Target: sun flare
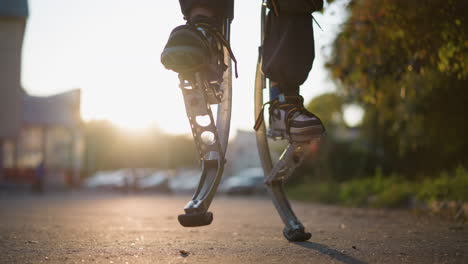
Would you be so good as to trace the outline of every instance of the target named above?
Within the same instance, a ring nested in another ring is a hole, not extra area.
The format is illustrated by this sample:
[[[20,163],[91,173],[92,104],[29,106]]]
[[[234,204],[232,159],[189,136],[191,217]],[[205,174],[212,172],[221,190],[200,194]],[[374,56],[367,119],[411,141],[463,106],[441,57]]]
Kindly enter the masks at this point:
[[[83,91],[82,116],[84,121],[104,119],[108,120],[119,127],[128,130],[137,131],[147,130],[151,128],[157,127],[165,132],[176,134],[189,133],[189,128],[182,105],[182,97],[175,81],[170,77],[160,89],[150,86],[143,86],[132,89],[120,89],[113,92],[111,96],[98,89],[87,89]],[[172,73],[168,73],[169,78]]]

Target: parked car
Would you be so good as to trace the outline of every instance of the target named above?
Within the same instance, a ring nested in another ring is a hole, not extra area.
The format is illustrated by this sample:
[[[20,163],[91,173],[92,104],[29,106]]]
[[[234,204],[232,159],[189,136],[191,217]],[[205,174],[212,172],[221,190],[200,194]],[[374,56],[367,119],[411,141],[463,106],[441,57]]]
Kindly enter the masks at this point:
[[[197,169],[185,169],[177,172],[175,176],[170,178],[169,182],[169,186],[170,190],[174,193],[193,193],[197,187],[199,182],[201,172]]]
[[[170,192],[169,183],[169,175],[172,173],[169,171],[156,171],[146,176],[138,178],[136,182],[136,187],[138,190],[147,191],[168,192]]]
[[[94,175],[85,181],[85,187],[96,189],[103,189],[108,190],[126,188],[129,184],[129,176],[127,170],[121,169],[123,170],[111,171],[104,171],[98,172]]]
[[[108,190],[136,191],[139,189],[139,182],[143,179],[151,175],[154,169],[133,169],[122,169],[114,171],[100,171],[96,173],[91,177],[85,180],[84,186],[91,189]]]
[[[262,194],[266,193],[266,189],[264,186],[264,176],[262,168],[249,168],[241,171],[237,174],[225,180],[220,186],[219,191],[228,194],[238,194],[243,195]]]

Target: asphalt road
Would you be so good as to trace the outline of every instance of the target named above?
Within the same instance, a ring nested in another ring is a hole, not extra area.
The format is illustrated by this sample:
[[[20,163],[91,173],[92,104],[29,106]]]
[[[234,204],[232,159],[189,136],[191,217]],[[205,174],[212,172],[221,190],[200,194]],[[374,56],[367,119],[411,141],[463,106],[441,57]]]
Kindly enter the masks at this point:
[[[314,237],[307,243],[289,243],[281,236],[282,224],[269,199],[256,197],[244,198],[217,197],[212,206],[214,221],[210,226],[199,228],[184,228],[179,225],[176,218],[190,197],[146,195],[102,195],[81,193],[40,195],[8,196],[0,198],[0,263],[243,263],[341,263],[350,264],[375,263],[468,263],[468,227],[435,217],[418,216],[406,211],[340,208],[342,207],[293,203],[297,214]]]

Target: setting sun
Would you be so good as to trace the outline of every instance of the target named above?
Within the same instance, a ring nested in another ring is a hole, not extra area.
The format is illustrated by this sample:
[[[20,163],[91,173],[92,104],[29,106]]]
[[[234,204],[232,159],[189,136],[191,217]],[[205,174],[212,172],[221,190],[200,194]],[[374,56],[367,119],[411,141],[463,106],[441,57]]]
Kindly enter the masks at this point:
[[[114,91],[110,97],[98,89],[87,89],[83,91],[82,116],[85,121],[96,119],[105,119],[110,121],[119,127],[132,130],[144,130],[156,126],[165,132],[178,134],[183,133],[189,133],[189,125],[188,127],[182,102],[182,96],[177,86],[177,79],[175,75],[173,79],[162,80],[165,84],[158,87],[142,86],[127,90],[123,89]]]
[[[185,22],[181,15],[178,1],[168,1],[162,5],[156,1],[142,0],[132,6],[121,1],[104,0],[100,1],[84,0],[80,1],[30,0],[30,12],[24,40],[22,72],[22,83],[27,92],[34,95],[50,95],[77,88],[82,90],[81,110],[83,121],[106,119],[123,128],[141,130],[155,126],[168,133],[190,133],[176,73],[164,69],[160,62],[160,54],[172,29]],[[253,94],[254,72],[258,56],[259,28],[255,26],[259,21],[259,7],[256,3],[239,1],[236,5],[236,9],[242,10],[242,17],[233,21],[232,28],[232,47],[239,62],[239,79],[234,79],[233,92],[233,109],[231,123],[233,129],[251,129],[254,121],[253,108]],[[331,88],[321,61],[322,56],[317,56],[310,78],[304,85],[303,94],[306,100]],[[333,40],[333,34],[317,31],[317,47]],[[316,18],[321,19],[319,13]]]

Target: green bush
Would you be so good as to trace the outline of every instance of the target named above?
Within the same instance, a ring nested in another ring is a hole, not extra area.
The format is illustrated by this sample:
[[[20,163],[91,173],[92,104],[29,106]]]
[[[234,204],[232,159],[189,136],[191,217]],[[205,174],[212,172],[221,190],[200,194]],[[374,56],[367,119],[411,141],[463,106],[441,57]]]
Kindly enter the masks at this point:
[[[308,181],[302,183],[291,186],[287,186],[286,190],[289,197],[293,199],[298,200],[313,202],[334,203],[339,203],[338,198],[336,194],[339,190],[339,184],[329,181],[320,182],[318,181]]]
[[[287,188],[287,192],[290,198],[298,200],[339,204],[350,206],[390,207],[397,207],[404,206],[414,192],[413,184],[406,182],[396,176],[384,177],[379,171],[376,176],[368,178],[358,179],[348,181],[341,183],[330,181],[307,181]]]
[[[405,181],[402,178],[395,175],[391,175],[385,178],[380,171],[377,171],[376,176],[362,179],[357,179],[342,183],[340,186],[339,195],[339,199],[342,204],[353,206],[389,207],[400,207],[406,205],[414,189],[413,184]]]
[[[417,194],[418,198],[425,201],[439,201],[443,200],[448,201],[468,201],[468,170],[462,167],[458,167],[454,172],[450,173],[445,172],[441,174],[438,178],[432,179],[427,179],[424,181]]]
[[[293,186],[288,188],[288,195],[293,199],[318,202],[333,203],[349,206],[376,207],[384,207],[389,208],[402,207],[408,205],[410,197],[417,197],[420,201],[428,203],[435,201],[451,201],[464,202],[468,201],[468,170],[462,167],[460,167],[450,173],[442,173],[439,177],[426,179],[421,183],[410,181],[398,175],[384,176],[380,170],[377,170],[375,176],[350,180],[339,183],[331,180],[319,181],[314,181],[310,180]]]

